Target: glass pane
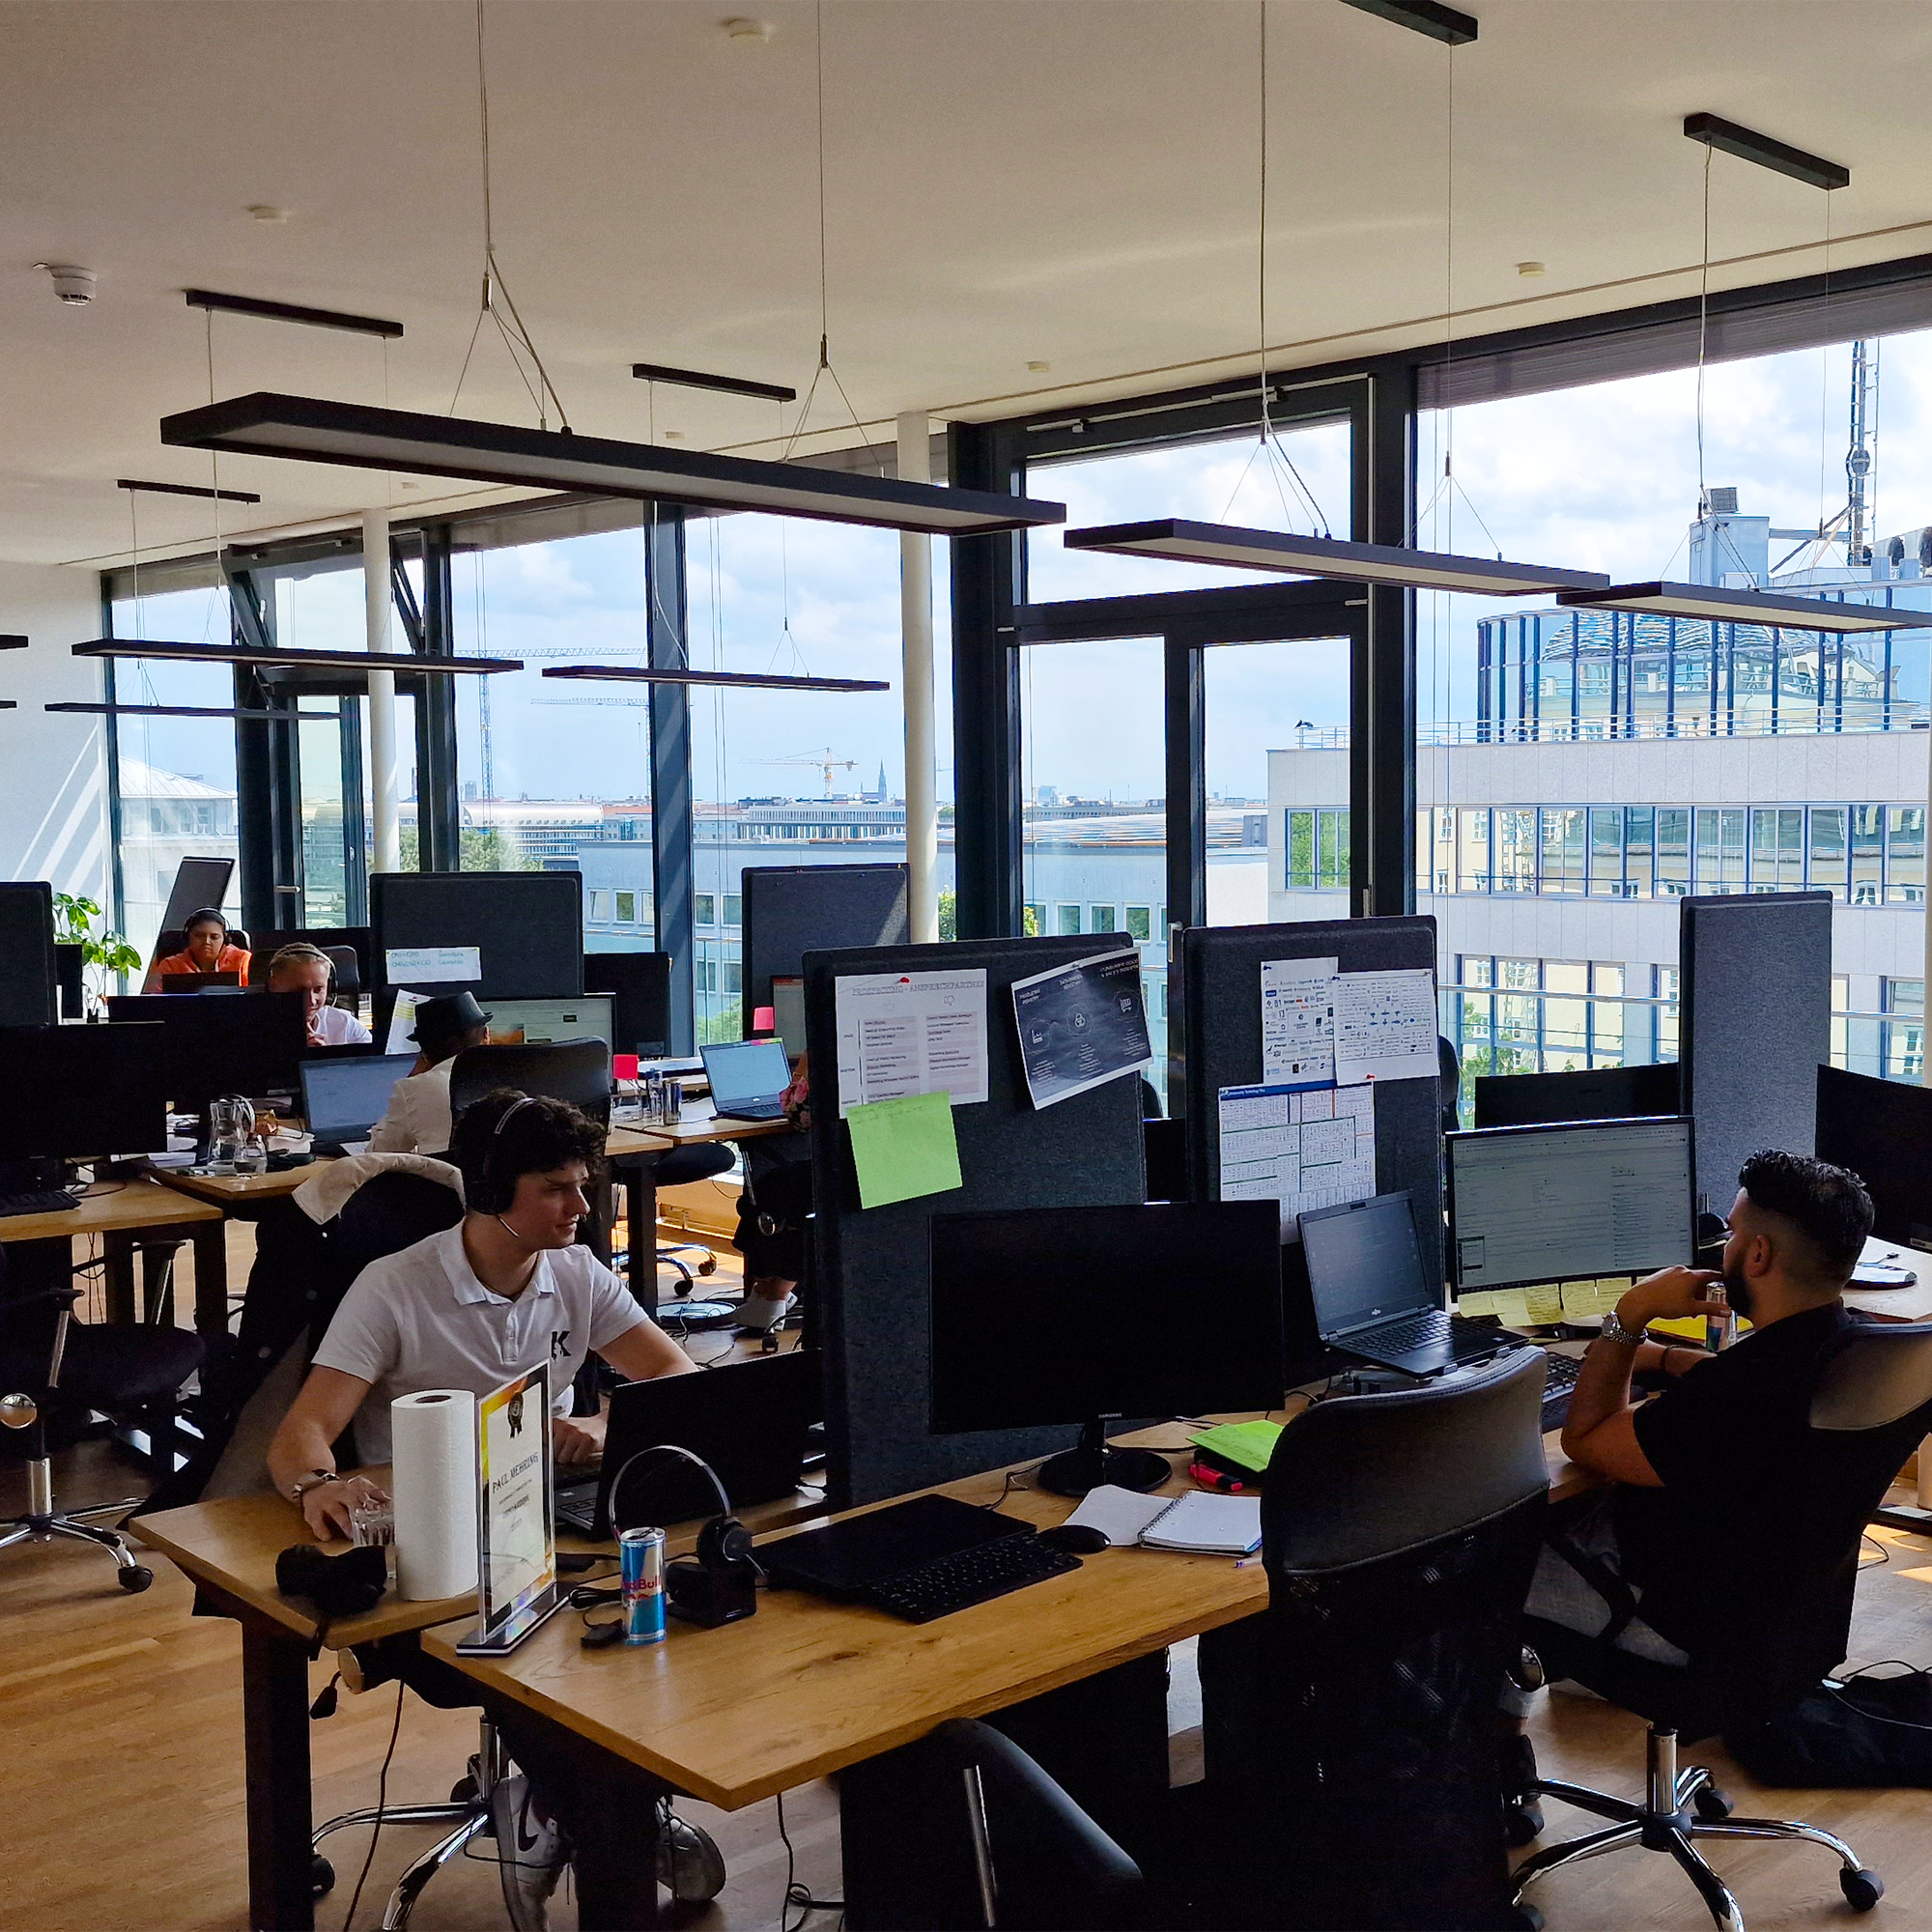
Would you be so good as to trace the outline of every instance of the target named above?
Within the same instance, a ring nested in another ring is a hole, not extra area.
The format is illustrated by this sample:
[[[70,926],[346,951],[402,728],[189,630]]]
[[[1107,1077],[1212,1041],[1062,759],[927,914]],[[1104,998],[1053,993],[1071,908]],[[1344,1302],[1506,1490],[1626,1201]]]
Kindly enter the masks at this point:
[[[1875,907],[1883,901],[1883,868],[1885,808],[1873,805],[1861,805],[1851,808],[1851,900],[1854,905]]]
[[[338,927],[348,923],[342,757],[342,725],[339,717],[327,721],[306,720],[298,726],[299,793],[302,852],[301,925]],[[324,709],[324,705],[312,700],[304,709]]]
[[[1256,434],[1031,465],[1027,494],[1067,504],[1067,529],[1157,517],[1176,517],[1253,527],[1349,536],[1350,427],[1343,420],[1277,431],[1273,449],[1264,453]],[[1240,572],[1225,568],[1065,551],[1060,526],[1028,534],[1028,598],[1033,602],[1215,586],[1240,582],[1281,582],[1273,573]]]
[[[1921,806],[1898,807],[1888,808],[1887,855],[1887,899],[1891,904],[1920,904],[1924,903],[1925,830],[1925,809]]]
[[[1846,810],[1842,807],[1813,807],[1810,812],[1811,842],[1809,887],[1822,888],[1843,897],[1846,886]]]
[[[1656,811],[1656,865],[1658,896],[1684,896],[1690,890],[1690,811],[1677,808],[1661,809]]]
[[[1022,778],[1025,801],[1023,897],[1055,908],[1055,930],[1066,934],[1110,929],[1120,905],[1158,906],[1165,897],[1164,646],[1158,638],[1033,646],[1020,653]],[[1166,982],[1167,932],[1150,925],[1150,938],[1140,946],[1144,998],[1154,1059],[1149,1074],[1158,1093],[1166,1090],[1166,1023],[1158,995]],[[1258,869],[1265,864],[1264,843],[1256,857]],[[1095,709],[1098,693],[1105,693],[1105,710]]]

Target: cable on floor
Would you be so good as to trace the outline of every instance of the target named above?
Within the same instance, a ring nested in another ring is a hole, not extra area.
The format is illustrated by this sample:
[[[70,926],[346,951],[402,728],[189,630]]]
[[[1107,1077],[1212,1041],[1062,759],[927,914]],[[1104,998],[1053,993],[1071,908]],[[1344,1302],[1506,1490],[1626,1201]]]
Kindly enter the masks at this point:
[[[355,1913],[370,1870],[381,1833],[386,1803],[386,1782],[398,1740],[406,1687],[400,1680],[397,1685],[397,1698],[391,1732],[380,1772],[375,1820],[362,1865],[343,1923],[343,1932],[351,1932]]]

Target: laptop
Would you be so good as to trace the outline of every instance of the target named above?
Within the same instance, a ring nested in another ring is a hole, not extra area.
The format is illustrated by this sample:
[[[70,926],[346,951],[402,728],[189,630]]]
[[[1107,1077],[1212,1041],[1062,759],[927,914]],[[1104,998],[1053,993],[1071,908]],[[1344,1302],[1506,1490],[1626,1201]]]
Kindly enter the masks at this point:
[[[764,1039],[699,1047],[717,1116],[749,1121],[771,1121],[783,1118],[782,1095],[792,1076],[784,1045],[779,1040]]]
[[[378,1055],[365,1052],[349,1056],[303,1059],[299,1065],[301,1113],[318,1153],[359,1151],[386,1111],[393,1089],[416,1063],[415,1054]]]
[[[1409,1193],[1405,1189],[1297,1216],[1318,1329],[1324,1344],[1368,1362],[1424,1378],[1492,1356],[1517,1344],[1518,1338],[1493,1326],[1453,1317],[1442,1308],[1440,1293],[1426,1278]]]
[[[717,1366],[706,1373],[622,1383],[611,1393],[603,1459],[595,1475],[585,1479],[560,1464],[556,1515],[558,1524],[603,1540],[612,1535],[611,1487],[631,1456],[659,1444],[673,1444],[698,1457],[714,1469],[734,1510],[782,1498],[797,1490],[811,1426],[822,1413],[822,1368],[818,1351],[793,1350]],[[625,1479],[620,1517],[629,1525],[672,1523],[717,1515],[717,1497],[702,1476],[680,1458],[661,1456],[637,1463]]]

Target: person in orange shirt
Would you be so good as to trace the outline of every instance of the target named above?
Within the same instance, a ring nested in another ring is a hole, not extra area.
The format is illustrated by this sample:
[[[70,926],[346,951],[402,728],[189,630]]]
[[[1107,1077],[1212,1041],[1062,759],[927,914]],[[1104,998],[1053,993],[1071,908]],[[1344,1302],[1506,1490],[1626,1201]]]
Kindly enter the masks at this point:
[[[186,973],[234,972],[240,976],[238,983],[245,985],[250,962],[250,952],[229,943],[230,925],[221,912],[213,908],[201,908],[190,914],[185,924],[184,950],[158,959],[151,970],[143,991],[161,991],[160,980],[164,976]]]

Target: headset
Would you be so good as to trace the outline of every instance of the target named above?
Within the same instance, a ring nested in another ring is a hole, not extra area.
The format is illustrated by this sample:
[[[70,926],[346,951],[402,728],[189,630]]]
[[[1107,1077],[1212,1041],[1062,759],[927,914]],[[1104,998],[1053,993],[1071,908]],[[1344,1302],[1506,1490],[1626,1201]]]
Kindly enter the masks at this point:
[[[694,1558],[680,1558],[665,1566],[667,1608],[684,1620],[711,1629],[756,1613],[756,1580],[763,1573],[753,1554],[753,1535],[734,1514],[720,1477],[702,1458],[677,1444],[661,1443],[637,1450],[619,1467],[610,1489],[610,1509],[613,1536],[630,1526],[618,1515],[617,1504],[624,1479],[641,1458],[659,1455],[676,1456],[701,1472],[719,1500],[720,1514],[706,1521],[699,1533]],[[621,1624],[602,1624],[590,1627],[582,1641],[593,1646],[618,1640]]]
[[[497,1143],[505,1125],[522,1109],[535,1103],[535,1096],[522,1095],[502,1111],[493,1128],[486,1146],[479,1181],[483,1184],[481,1190],[490,1201],[499,1198],[494,1170],[497,1157]],[[503,1214],[494,1208],[486,1208],[521,1245],[529,1245]],[[512,1188],[511,1203],[515,1199]]]

